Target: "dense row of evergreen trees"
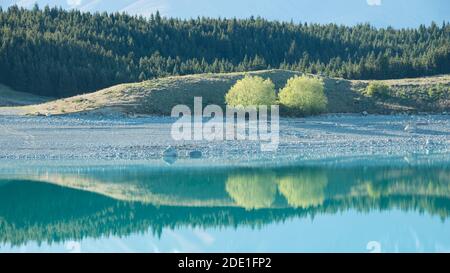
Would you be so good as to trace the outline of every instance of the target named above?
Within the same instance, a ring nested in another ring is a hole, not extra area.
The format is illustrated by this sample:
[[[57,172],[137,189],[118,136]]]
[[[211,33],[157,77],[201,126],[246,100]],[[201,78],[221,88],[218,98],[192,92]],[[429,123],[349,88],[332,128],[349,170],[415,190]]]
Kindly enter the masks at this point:
[[[19,90],[52,96],[66,96],[94,90],[121,82],[130,82],[163,76],[210,72],[224,72],[279,68],[289,69],[354,79],[378,79],[423,76],[450,72],[450,25],[444,22],[441,26],[434,23],[427,27],[423,26],[416,29],[377,29],[367,24],[350,27],[333,25],[301,24],[268,21],[260,18],[238,19],[220,19],[202,18],[187,20],[162,18],[158,13],[148,18],[130,16],[125,14],[85,13],[46,7],[27,10],[14,6],[0,12],[0,82]]]

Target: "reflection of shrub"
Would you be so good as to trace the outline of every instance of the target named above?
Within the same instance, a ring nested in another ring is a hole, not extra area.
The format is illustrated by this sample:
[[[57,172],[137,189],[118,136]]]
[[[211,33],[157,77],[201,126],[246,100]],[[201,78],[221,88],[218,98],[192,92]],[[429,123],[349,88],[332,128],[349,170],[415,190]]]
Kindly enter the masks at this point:
[[[367,87],[365,92],[368,96],[373,97],[385,97],[389,96],[390,92],[390,91],[389,87],[385,84],[376,82],[371,82]]]
[[[288,204],[294,207],[306,208],[311,207],[318,206],[322,204],[325,198],[324,190],[328,182],[326,174],[321,173],[310,172],[292,176],[287,176],[279,180],[279,191],[287,198]]]
[[[316,114],[326,111],[327,99],[324,93],[324,82],[320,79],[312,78],[304,76],[299,77],[297,76],[288,80],[286,85],[281,91],[280,89],[279,98],[280,104],[287,108],[290,113],[307,115],[312,114]]]
[[[228,92],[225,97],[226,103],[230,106],[234,107],[239,106],[243,106],[274,105],[276,102],[275,86],[270,79],[263,80],[263,78],[256,76],[250,76],[246,75],[244,78],[236,82],[236,83]]]
[[[226,182],[226,190],[232,199],[239,205],[249,210],[253,209],[268,208],[273,204],[276,194],[276,186],[273,174],[269,173],[265,173],[263,174],[231,175]]]
[[[376,199],[381,197],[381,189],[373,184],[374,183],[368,182],[367,181],[366,187],[367,191],[367,195],[368,193],[369,197],[371,197]]]

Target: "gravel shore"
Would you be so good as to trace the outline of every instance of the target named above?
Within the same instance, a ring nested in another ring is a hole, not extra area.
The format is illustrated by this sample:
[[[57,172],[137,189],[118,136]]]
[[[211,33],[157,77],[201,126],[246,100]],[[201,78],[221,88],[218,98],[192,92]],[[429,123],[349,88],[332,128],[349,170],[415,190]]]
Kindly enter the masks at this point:
[[[256,163],[267,164],[288,164],[300,161],[307,162],[328,160],[335,158],[356,157],[361,158],[383,156],[398,157],[407,159],[417,156],[437,155],[441,158],[450,158],[450,115],[395,115],[391,116],[373,115],[327,115],[305,118],[281,118],[280,123],[280,144],[275,152],[261,152],[260,142],[247,140],[239,141],[176,141],[171,138],[171,127],[175,119],[167,117],[146,117],[134,118],[106,116],[99,117],[74,115],[70,116],[37,117],[15,116],[0,116],[0,164],[18,160],[22,162],[33,161],[53,161],[62,162],[72,160],[94,160],[106,162],[127,162],[148,161],[152,164],[196,164],[200,162],[212,165]],[[170,145],[177,151],[177,157],[169,162],[163,160],[162,154]],[[189,157],[193,154],[197,155],[195,159]]]

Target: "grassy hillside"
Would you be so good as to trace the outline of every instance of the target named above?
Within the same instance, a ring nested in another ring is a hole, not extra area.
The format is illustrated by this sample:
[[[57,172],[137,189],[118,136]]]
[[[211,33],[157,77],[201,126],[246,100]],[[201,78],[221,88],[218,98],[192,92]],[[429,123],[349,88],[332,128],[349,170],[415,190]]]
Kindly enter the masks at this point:
[[[139,83],[121,84],[92,93],[77,96],[36,105],[17,108],[23,114],[53,115],[95,111],[106,112],[117,111],[128,114],[144,114],[169,115],[172,107],[178,104],[185,104],[192,107],[194,95],[203,97],[203,104],[216,104],[224,106],[224,96],[231,86],[245,75],[245,73],[228,73],[226,74],[203,74],[184,76],[174,76],[146,81]],[[416,112],[441,112],[450,110],[450,75],[412,79],[392,80],[379,81],[389,86],[390,92],[385,98],[365,96],[365,89],[370,81],[347,80],[335,78],[324,78],[326,90],[325,91],[329,102],[327,112],[332,113],[360,113],[364,111],[371,113]],[[271,79],[274,83],[277,89],[283,87],[289,78],[300,73],[286,70],[266,70],[247,73]]]
[[[7,106],[12,106],[27,105],[41,103],[50,100],[50,99],[45,97],[33,95],[28,93],[20,92],[16,91],[12,89],[7,86],[0,84],[0,107]]]

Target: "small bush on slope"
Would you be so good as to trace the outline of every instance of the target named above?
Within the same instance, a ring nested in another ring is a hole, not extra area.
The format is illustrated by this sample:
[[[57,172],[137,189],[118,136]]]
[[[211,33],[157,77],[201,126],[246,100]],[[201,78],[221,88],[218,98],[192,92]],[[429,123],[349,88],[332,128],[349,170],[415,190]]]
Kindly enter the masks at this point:
[[[366,89],[366,94],[371,97],[379,97],[381,98],[389,96],[390,92],[390,90],[388,86],[386,84],[374,82],[370,82]]]

